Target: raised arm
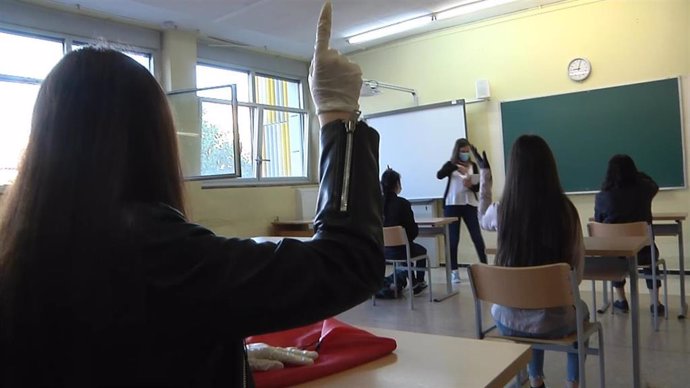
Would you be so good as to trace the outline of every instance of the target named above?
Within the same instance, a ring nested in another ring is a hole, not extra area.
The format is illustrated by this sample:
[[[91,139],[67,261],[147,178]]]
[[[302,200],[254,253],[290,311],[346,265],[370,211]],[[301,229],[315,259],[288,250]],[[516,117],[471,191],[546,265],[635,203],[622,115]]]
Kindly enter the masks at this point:
[[[480,170],[479,198],[478,217],[481,228],[486,230],[495,231],[498,229],[498,203],[492,203],[492,178],[490,166],[485,151],[480,155],[475,146],[471,146],[471,149],[479,166]]]

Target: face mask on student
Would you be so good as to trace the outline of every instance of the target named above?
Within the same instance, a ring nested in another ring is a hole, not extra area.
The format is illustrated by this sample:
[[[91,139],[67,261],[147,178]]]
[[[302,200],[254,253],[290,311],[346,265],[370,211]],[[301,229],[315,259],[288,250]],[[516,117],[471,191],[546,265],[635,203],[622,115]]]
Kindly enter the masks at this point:
[[[470,153],[462,152],[460,153],[459,154],[459,159],[464,162],[468,161],[470,158]]]

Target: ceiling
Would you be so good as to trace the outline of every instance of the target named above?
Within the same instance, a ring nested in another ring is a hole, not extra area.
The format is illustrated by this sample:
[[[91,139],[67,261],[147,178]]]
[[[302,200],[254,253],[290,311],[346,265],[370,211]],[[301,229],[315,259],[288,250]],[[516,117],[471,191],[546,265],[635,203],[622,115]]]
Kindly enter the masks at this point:
[[[23,0],[36,4],[162,29],[169,28],[198,31],[202,44],[218,44],[208,37],[215,37],[232,43],[228,46],[247,46],[293,57],[310,58],[312,53],[316,22],[323,0]],[[468,0],[333,0],[333,25],[331,46],[345,53],[356,51],[409,36],[558,2],[563,0],[517,0],[503,5],[447,20],[436,21],[413,31],[358,45],[350,45],[345,39],[352,35],[419,16],[450,8]]]

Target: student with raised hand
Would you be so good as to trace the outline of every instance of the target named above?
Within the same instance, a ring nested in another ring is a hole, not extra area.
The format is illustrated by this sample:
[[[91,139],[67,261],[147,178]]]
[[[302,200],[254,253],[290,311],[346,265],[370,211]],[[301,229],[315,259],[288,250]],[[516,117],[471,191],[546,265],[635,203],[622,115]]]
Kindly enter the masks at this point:
[[[487,262],[484,243],[480,228],[477,222],[477,211],[478,199],[477,194],[479,187],[475,176],[479,172],[476,164],[471,159],[470,144],[464,137],[455,141],[450,160],[445,163],[437,173],[437,179],[448,179],[444,195],[444,217],[457,217],[458,221],[449,224],[450,262],[452,272],[452,283],[459,283],[460,279],[458,271],[458,245],[460,238],[460,220],[463,220],[469,232],[479,259],[483,263]]]
[[[402,226],[405,230],[409,244],[411,257],[422,255],[427,253],[425,248],[419,244],[413,241],[418,235],[419,230],[414,218],[414,216],[410,202],[404,198],[397,195],[402,191],[401,178],[399,172],[389,168],[381,175],[381,185],[383,196],[383,219],[384,227],[393,226]],[[428,287],[424,279],[425,275],[425,270],[413,272],[413,278],[411,284],[414,294],[418,294]],[[388,259],[404,259],[407,254],[404,247],[386,247],[384,250],[384,256]],[[416,261],[416,267],[426,268],[426,259]],[[407,277],[407,271],[401,271],[404,277]]]
[[[638,170],[632,158],[627,155],[619,154],[613,156],[609,161],[605,179],[602,184],[601,191],[595,196],[595,221],[602,223],[625,223],[643,221],[652,224],[652,219],[651,203],[659,188],[653,179],[644,173]],[[614,308],[628,313],[629,307],[624,288],[625,280],[612,282],[616,295],[616,299],[613,303]],[[650,312],[654,309],[653,300],[657,298],[658,306],[657,313],[661,316],[665,311],[665,306],[658,301],[658,291],[662,283],[657,279],[657,294],[654,293],[652,279],[645,279],[650,295]],[[638,265],[651,265],[651,245],[641,249],[638,254]],[[645,268],[643,273],[651,275],[651,268]],[[654,243],[657,258],[659,254],[658,249]]]
[[[483,229],[497,231],[497,244],[496,265],[510,267],[526,267],[565,262],[576,270],[578,282],[582,279],[584,256],[583,238],[578,213],[561,188],[554,157],[547,143],[540,137],[532,135],[523,135],[516,140],[512,148],[501,202],[492,203],[492,180],[490,167],[485,152],[482,157],[473,146],[472,150],[480,167],[479,221]],[[493,305],[491,313],[501,334],[540,338],[561,338],[576,331],[575,308],[563,307],[535,310],[516,309]],[[534,350],[528,369],[531,387],[545,387],[543,370],[544,350]],[[568,353],[566,387],[577,387],[579,376],[578,354]]]
[[[67,54],[42,83],[35,107],[29,144],[16,181],[4,201],[0,227],[0,387],[77,386],[160,387],[200,386],[253,387],[243,340],[248,336],[299,326],[335,315],[367,299],[380,285],[384,269],[382,234],[381,197],[378,178],[378,133],[357,119],[361,70],[329,47],[331,5],[327,2],[320,15],[310,86],[321,124],[320,192],[313,240],[305,242],[287,239],[277,244],[216,236],[206,228],[188,222],[184,214],[183,188],[173,121],[163,90],[146,69],[125,55],[112,50],[88,48]]]

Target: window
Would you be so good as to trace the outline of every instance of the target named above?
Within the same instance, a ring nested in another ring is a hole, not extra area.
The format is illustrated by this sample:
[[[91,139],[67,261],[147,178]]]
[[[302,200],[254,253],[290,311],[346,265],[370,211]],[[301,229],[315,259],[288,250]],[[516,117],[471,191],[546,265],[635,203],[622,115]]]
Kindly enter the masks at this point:
[[[307,160],[307,111],[303,108],[302,87],[300,81],[244,71],[240,71],[198,63],[196,68],[197,88],[202,89],[197,92],[200,127],[198,147],[193,144],[195,133],[180,133],[184,175],[208,177],[216,175],[228,175],[259,180],[264,179],[306,179],[308,171]],[[218,86],[235,85],[238,105],[237,119],[239,137],[235,143],[232,124],[232,89]],[[178,116],[180,99],[177,97],[171,100]],[[239,165],[240,171],[234,171],[236,154],[240,157]],[[182,120],[178,117],[178,129]],[[194,174],[197,166],[199,174]],[[191,105],[183,109],[189,110]],[[187,129],[193,124],[188,123]]]
[[[41,81],[45,78],[54,65],[62,58],[64,50],[64,44],[62,40],[52,39],[34,36],[16,34],[0,31],[0,52],[3,58],[0,62],[0,186],[11,184],[17,176],[17,168],[28,142],[33,107],[37,96]]]
[[[109,47],[119,51],[130,57],[150,71],[153,75],[154,71],[154,68],[151,54],[141,52],[133,51],[123,48],[121,49],[116,46]],[[89,43],[77,42],[73,42],[71,46],[73,51],[88,47],[92,44]]]
[[[42,81],[63,56],[68,47],[75,50],[88,46],[88,43],[74,42],[67,38],[58,38],[0,30],[0,85],[0,187],[10,184],[16,179],[18,165],[22,157],[28,141],[34,104]],[[152,54],[139,51],[126,49],[121,51],[141,64],[153,73]]]

